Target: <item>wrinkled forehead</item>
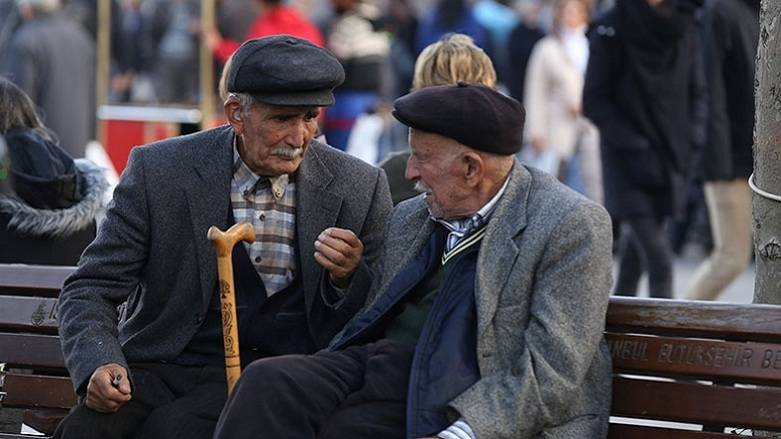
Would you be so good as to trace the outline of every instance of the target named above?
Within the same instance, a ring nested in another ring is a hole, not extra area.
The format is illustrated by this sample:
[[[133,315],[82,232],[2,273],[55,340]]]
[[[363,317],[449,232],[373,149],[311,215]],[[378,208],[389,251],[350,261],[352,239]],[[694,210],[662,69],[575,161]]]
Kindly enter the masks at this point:
[[[268,114],[275,115],[293,115],[318,114],[322,107],[318,106],[289,106],[269,104],[261,102],[257,102],[255,107]]]
[[[412,150],[418,154],[437,154],[444,155],[456,153],[467,147],[454,139],[438,134],[409,127],[409,143]]]

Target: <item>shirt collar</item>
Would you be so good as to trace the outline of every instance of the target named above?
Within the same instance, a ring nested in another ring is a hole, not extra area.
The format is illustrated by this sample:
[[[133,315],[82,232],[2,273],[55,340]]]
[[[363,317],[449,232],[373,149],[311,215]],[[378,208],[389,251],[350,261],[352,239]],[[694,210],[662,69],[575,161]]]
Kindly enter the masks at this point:
[[[434,217],[430,215],[430,219],[445,226],[447,228],[452,231],[456,231],[461,230],[469,226],[469,224],[483,224],[487,223],[496,208],[498,202],[506,191],[509,183],[510,175],[508,174],[503,184],[497,193],[482,207],[474,214],[470,217],[466,218],[452,219],[446,220],[442,218]]]
[[[234,135],[233,140],[234,163],[233,170],[233,177],[236,182],[239,189],[244,197],[247,197],[254,194],[258,188],[270,187],[272,195],[277,202],[283,198],[290,179],[288,174],[284,174],[272,177],[264,177],[256,175],[246,164],[242,159],[238,151],[237,140],[237,136]]]

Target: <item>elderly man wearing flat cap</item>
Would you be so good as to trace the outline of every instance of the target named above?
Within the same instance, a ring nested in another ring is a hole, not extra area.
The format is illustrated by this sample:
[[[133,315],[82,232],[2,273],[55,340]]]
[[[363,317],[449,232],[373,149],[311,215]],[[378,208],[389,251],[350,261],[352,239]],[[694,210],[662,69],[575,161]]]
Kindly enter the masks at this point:
[[[539,170],[525,167],[512,156],[520,149],[525,112],[518,102],[482,85],[462,84],[425,88],[396,100],[393,116],[410,128],[411,155],[405,173],[424,193],[396,206],[389,221],[380,264],[382,276],[373,285],[368,306],[337,336],[329,349],[310,356],[289,356],[256,361],[244,373],[221,415],[215,434],[215,439],[270,438],[407,438],[436,437],[448,439],[604,438],[607,432],[611,386],[610,356],[602,334],[611,283],[611,228],[606,211]]]
[[[222,230],[237,222],[251,222],[257,235],[255,243],[237,245],[232,254],[242,363],[275,355],[312,353],[323,347],[364,304],[391,204],[386,178],[381,171],[314,140],[318,110],[333,103],[332,90],[345,79],[341,65],[329,52],[292,36],[275,36],[245,42],[234,55],[227,88],[230,93],[223,106],[229,125],[134,149],[96,239],[83,255],[77,270],[66,282],[59,301],[59,326],[65,361],[82,402],[57,429],[56,438],[210,438],[227,396],[216,255],[206,231],[214,224]]]

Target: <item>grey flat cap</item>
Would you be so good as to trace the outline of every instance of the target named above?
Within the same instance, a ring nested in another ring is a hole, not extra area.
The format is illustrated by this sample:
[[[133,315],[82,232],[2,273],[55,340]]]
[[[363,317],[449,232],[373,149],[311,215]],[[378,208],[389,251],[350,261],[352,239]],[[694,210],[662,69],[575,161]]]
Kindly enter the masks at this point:
[[[250,93],[256,100],[268,104],[290,106],[325,106],[333,104],[334,100],[332,90],[343,82],[345,77],[344,70],[338,60],[327,50],[316,46],[307,40],[288,35],[277,35],[247,41],[234,53],[227,85],[227,91],[237,93]]]

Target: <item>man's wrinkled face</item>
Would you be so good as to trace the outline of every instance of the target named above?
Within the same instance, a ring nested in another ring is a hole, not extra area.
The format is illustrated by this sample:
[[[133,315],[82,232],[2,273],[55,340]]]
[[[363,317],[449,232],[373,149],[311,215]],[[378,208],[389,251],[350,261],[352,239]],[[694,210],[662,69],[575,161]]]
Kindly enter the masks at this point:
[[[319,107],[290,107],[256,103],[248,114],[243,114],[240,135],[242,141],[240,152],[243,160],[254,173],[264,176],[276,176],[284,174],[293,174],[298,168],[303,158],[304,153],[317,131],[317,117],[319,113]]]
[[[466,196],[468,192],[464,185],[464,174],[460,151],[462,148],[458,142],[440,135],[417,130],[411,128],[409,135],[411,154],[406,167],[405,178],[415,182],[416,188],[425,194],[425,199],[433,216],[448,219],[463,217],[466,213],[461,203]]]

